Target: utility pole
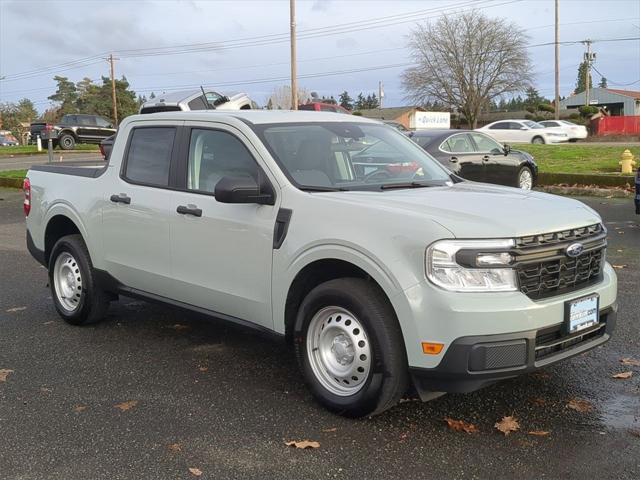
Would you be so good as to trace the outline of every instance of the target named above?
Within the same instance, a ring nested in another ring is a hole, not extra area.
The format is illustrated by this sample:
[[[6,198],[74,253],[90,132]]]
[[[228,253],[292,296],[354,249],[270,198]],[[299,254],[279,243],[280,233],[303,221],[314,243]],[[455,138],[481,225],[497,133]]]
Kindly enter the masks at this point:
[[[113,116],[114,118],[114,126],[117,126],[118,122],[117,103],[115,83],[114,66],[114,60],[113,54],[110,54],[108,60],[110,63],[110,72],[112,91]]]
[[[296,40],[295,4],[295,0],[290,0],[290,34],[291,56],[291,107],[293,111],[298,109],[297,77]]]
[[[555,0],[555,106],[555,114],[554,118],[559,121],[560,115],[560,88],[559,59],[559,0]]]
[[[587,50],[584,55],[584,62],[586,63],[585,76],[585,105],[588,106],[590,105],[590,94],[591,72],[591,63],[596,59],[596,54],[591,52],[591,47],[592,41],[588,39],[581,42],[586,45]]]
[[[381,81],[379,81],[379,96],[378,94],[379,102],[379,108],[383,108],[383,99],[384,95],[383,82]]]

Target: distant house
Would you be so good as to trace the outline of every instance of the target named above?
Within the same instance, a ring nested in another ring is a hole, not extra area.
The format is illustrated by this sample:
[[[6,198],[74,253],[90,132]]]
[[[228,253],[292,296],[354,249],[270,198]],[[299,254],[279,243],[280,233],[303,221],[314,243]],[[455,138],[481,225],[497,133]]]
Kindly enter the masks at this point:
[[[640,116],[640,92],[605,88],[591,88],[589,98],[589,105],[604,108],[613,116]],[[568,97],[560,102],[560,109],[576,110],[580,107],[586,104],[586,92],[582,92]]]
[[[416,123],[415,116],[416,112],[425,112],[426,110],[420,107],[410,106],[405,107],[396,107],[382,108],[359,110],[359,111],[363,117],[379,120],[391,121],[398,122],[408,129],[416,129]]]

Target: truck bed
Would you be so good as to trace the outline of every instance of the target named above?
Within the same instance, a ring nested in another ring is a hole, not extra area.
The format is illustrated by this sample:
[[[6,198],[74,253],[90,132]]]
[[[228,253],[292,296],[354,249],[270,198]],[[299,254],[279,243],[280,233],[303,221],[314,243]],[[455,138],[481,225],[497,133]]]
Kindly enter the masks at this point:
[[[67,162],[55,164],[35,165],[30,168],[30,171],[40,171],[60,174],[96,178],[106,171],[108,163],[103,160],[98,160],[96,161],[89,161]]]

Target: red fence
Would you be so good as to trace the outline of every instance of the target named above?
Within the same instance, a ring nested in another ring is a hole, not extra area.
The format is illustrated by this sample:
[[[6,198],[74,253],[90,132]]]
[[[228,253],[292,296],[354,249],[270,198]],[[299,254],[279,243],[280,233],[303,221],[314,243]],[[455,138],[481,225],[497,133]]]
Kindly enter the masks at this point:
[[[597,135],[636,135],[640,134],[640,116],[609,116],[605,117],[601,117],[593,122],[594,132]]]

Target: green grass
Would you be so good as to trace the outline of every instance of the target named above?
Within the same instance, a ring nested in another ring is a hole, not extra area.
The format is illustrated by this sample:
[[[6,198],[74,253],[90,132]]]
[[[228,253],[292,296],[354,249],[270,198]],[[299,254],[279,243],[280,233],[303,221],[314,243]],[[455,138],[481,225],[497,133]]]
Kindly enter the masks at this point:
[[[625,146],[610,146],[578,144],[539,145],[525,144],[517,144],[514,148],[533,154],[541,172],[552,173],[620,173],[620,167],[618,163]],[[635,146],[629,148],[636,162],[636,169],[640,164],[640,147]]]
[[[41,152],[37,151],[37,145],[11,146],[0,146],[0,156],[12,155],[39,154],[47,154],[47,150],[46,145],[43,144],[43,148]],[[66,151],[58,149],[54,149],[54,152],[92,151],[99,151],[98,145],[94,144],[76,144],[75,149]]]
[[[27,172],[26,168],[23,170],[14,170],[0,171],[0,177],[5,178],[13,178],[22,179],[26,176]]]

